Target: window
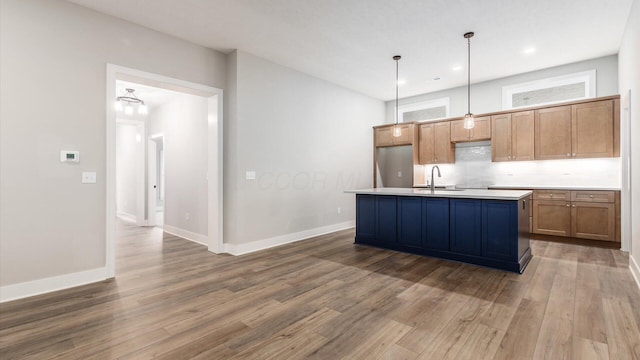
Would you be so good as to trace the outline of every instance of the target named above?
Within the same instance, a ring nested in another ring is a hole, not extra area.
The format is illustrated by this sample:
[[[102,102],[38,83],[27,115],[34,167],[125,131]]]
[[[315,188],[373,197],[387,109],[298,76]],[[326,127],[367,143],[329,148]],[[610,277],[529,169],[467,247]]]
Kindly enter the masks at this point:
[[[449,97],[443,98],[405,105],[401,105],[399,108],[399,122],[405,122],[422,121],[446,118],[449,117]]]
[[[503,101],[503,109],[509,109],[577,100],[596,97],[596,69],[592,70],[524,83],[506,86],[502,87]]]

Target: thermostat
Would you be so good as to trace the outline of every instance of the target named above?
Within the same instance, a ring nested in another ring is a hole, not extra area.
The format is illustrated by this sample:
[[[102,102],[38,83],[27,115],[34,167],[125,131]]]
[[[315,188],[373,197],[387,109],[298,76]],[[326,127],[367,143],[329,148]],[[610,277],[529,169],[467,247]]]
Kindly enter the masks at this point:
[[[74,151],[62,150],[60,153],[60,161],[63,162],[73,162],[78,163],[79,161],[79,151]]]

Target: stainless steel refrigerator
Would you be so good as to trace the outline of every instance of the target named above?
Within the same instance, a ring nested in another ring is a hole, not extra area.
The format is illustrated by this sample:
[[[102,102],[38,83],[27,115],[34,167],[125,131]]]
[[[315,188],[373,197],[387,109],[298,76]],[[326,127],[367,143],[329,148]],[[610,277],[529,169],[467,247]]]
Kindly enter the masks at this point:
[[[413,153],[411,145],[403,146],[381,147],[376,149],[377,153],[377,172],[377,187],[411,188],[413,185]]]

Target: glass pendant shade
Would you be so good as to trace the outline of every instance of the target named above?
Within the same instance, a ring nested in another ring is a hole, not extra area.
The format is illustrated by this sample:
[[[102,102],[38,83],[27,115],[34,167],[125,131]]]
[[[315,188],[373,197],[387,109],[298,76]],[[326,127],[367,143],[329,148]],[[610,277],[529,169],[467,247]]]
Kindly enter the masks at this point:
[[[123,103],[117,100],[114,103],[114,109],[118,112],[122,112],[123,110]]]
[[[474,128],[475,124],[475,123],[473,115],[474,114],[468,113],[465,116],[463,126],[466,129],[470,129]]]
[[[400,126],[396,125],[395,124],[393,131],[393,137],[400,137],[401,135],[401,130]]]
[[[149,114],[148,113],[148,109],[146,105],[144,104],[140,104],[138,107],[138,114],[143,115]]]
[[[132,115],[133,113],[133,107],[131,105],[127,104],[126,106],[125,104],[124,110],[124,114],[127,115]]]

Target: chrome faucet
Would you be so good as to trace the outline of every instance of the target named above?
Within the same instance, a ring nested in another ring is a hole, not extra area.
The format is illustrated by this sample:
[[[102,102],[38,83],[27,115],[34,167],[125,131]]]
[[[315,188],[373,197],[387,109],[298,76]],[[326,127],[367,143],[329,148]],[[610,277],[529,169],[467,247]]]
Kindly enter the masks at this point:
[[[431,183],[430,185],[431,193],[434,193],[435,189],[434,178],[434,170],[437,169],[438,171],[438,177],[441,177],[441,175],[439,167],[436,165],[435,164],[432,168],[431,175]]]

